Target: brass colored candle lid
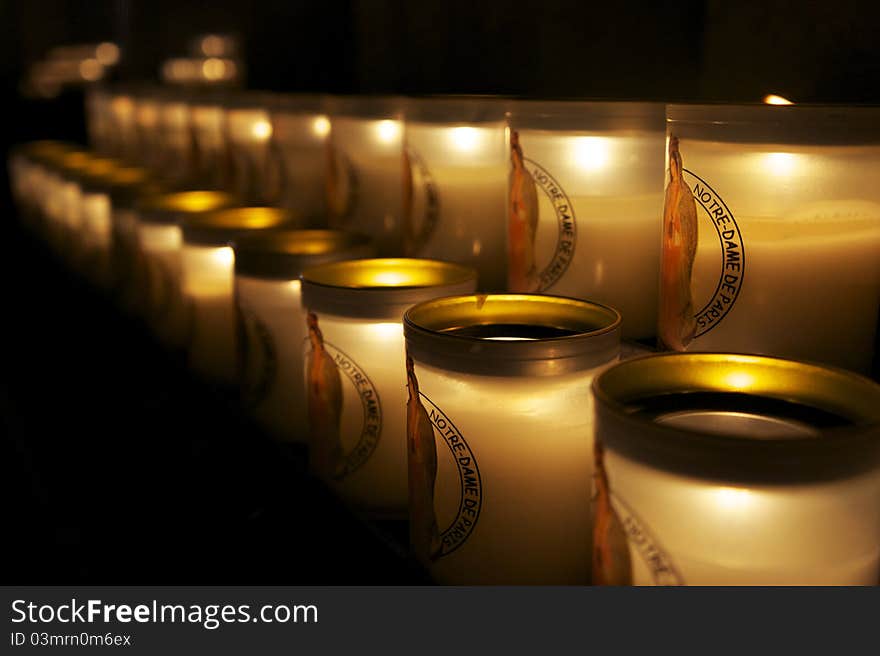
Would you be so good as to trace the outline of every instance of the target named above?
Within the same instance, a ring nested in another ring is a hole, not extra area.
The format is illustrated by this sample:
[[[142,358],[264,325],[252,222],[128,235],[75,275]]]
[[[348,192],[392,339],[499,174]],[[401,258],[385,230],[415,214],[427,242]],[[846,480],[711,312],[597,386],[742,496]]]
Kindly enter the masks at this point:
[[[234,207],[194,215],[186,216],[182,222],[183,236],[186,243],[211,246],[223,246],[249,232],[273,229],[293,224],[297,216],[289,210],[273,207]]]
[[[303,305],[311,310],[342,316],[365,318],[390,318],[399,320],[407,308],[417,303],[441,296],[474,292],[477,281],[477,271],[470,267],[435,260],[403,258],[377,258],[333,263],[311,268],[303,272]]]
[[[619,355],[621,315],[612,308],[592,302],[556,296],[520,294],[490,294],[442,298],[419,304],[407,311],[404,318],[404,330],[408,353],[416,360],[435,367],[489,376],[552,376],[586,370],[609,362]]]
[[[654,355],[624,361],[602,373],[593,383],[599,433],[608,446],[648,465],[696,476],[733,480],[757,480],[769,483],[835,477],[846,471],[880,467],[880,385],[849,371],[814,364],[764,356],[715,353],[678,353]]]
[[[139,220],[152,223],[174,224],[189,216],[196,215],[236,206],[238,202],[236,197],[229,193],[212,190],[188,190],[145,196],[136,203],[135,208],[138,213]]]
[[[337,230],[273,230],[254,234],[247,234],[236,238],[233,245],[235,252],[235,270],[237,275],[286,280],[298,279],[305,269],[329,262],[370,257],[375,254],[370,238],[365,235]]]

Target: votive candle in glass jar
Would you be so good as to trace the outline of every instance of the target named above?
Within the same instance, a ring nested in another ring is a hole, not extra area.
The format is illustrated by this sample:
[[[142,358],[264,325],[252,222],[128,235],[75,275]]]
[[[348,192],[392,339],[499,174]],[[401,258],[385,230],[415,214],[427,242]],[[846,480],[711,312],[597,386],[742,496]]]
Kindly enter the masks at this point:
[[[231,387],[237,384],[237,344],[234,295],[234,252],[229,243],[246,234],[293,225],[296,217],[286,210],[267,207],[240,207],[212,212],[186,218],[183,222],[182,277],[182,289],[185,301],[189,305],[190,331],[188,343],[188,362],[196,374],[215,383]]]
[[[657,298],[664,183],[659,167],[665,152],[665,108],[663,104],[618,102],[521,101],[511,101],[509,117],[511,143],[508,212],[508,287],[510,291],[553,294],[592,300],[615,307],[622,315],[621,335],[625,340],[650,338],[656,335]]]
[[[324,263],[375,256],[375,250],[368,237],[355,233],[327,230],[279,230],[244,236],[235,241],[235,293],[239,323],[239,385],[243,404],[277,441],[305,443],[307,436],[307,419],[303,355],[308,333],[305,313],[301,305],[301,287],[300,276],[305,269]]]
[[[232,168],[231,155],[227,141],[225,123],[225,111],[221,94],[202,92],[191,101],[191,117],[195,146],[195,177],[197,182],[209,188],[225,189],[231,187],[232,177]]]
[[[136,222],[137,246],[141,256],[143,294],[146,316],[155,336],[167,346],[173,349],[180,349],[186,345],[189,329],[189,309],[181,290],[181,252],[183,240],[182,223],[191,217],[237,205],[237,199],[230,194],[218,191],[191,190],[164,193],[143,197],[136,206]]]
[[[331,127],[321,96],[302,94],[283,94],[276,97],[271,109],[273,165],[271,171],[278,178],[269,182],[273,196],[278,204],[301,214],[308,226],[321,228],[327,225],[326,215],[327,211],[325,193],[327,165],[327,142]]]
[[[84,169],[94,157],[90,152],[74,149],[51,159],[38,199],[46,225],[46,238],[51,250],[60,257],[64,257],[69,238],[67,226],[71,223],[70,208],[76,206],[78,186],[69,178],[74,172]]]
[[[111,93],[110,106],[110,113],[118,136],[118,140],[115,156],[131,162],[139,162],[139,152],[138,129],[136,119],[135,91],[129,87],[124,88],[114,88]]]
[[[506,100],[490,98],[436,98],[410,99],[405,108],[404,243],[407,255],[442,259],[472,266],[478,270],[481,291],[505,291],[507,286],[507,198],[509,163],[509,142],[505,116]]]
[[[22,144],[10,150],[8,164],[12,195],[17,209],[25,224],[39,232],[42,227],[41,194],[48,167],[55,159],[74,149],[73,145],[58,141],[45,140]]]
[[[140,165],[150,169],[157,177],[161,177],[160,167],[163,156],[162,151],[160,105],[160,99],[164,92],[156,87],[145,87],[138,90],[134,97],[134,115],[137,132],[138,156],[136,162]]]
[[[601,374],[594,382],[597,429],[594,558],[594,582],[601,584],[688,585],[875,585],[880,578],[880,386],[854,373],[796,361],[760,356],[706,353],[654,355],[625,361]]]
[[[592,527],[589,504],[593,470],[593,410],[589,387],[595,374],[618,358],[620,347],[620,313],[609,307],[576,299],[541,295],[491,294],[438,299],[412,307],[404,317],[408,372],[407,443],[409,470],[410,539],[414,554],[438,582],[449,584],[589,584]]]
[[[822,362],[864,372],[871,366],[880,300],[880,191],[872,174],[880,162],[880,109],[785,106],[702,106],[672,105],[668,107],[669,170],[664,221],[658,330],[661,343],[672,350],[748,352]]]
[[[311,470],[355,509],[379,519],[404,519],[407,515],[408,496],[405,428],[406,420],[406,378],[402,320],[404,312],[414,304],[442,296],[474,292],[477,282],[477,272],[470,267],[432,260],[390,259],[361,260],[324,265],[304,271],[302,279],[303,305],[307,312],[309,340],[305,369],[309,430],[309,462]]]
[[[269,113],[273,97],[266,93],[242,92],[228,99],[226,119],[226,132],[234,166],[233,181],[233,190],[246,203],[255,205],[273,203],[276,199],[271,196],[270,182],[273,174],[269,168],[274,164],[270,146],[273,131]]]
[[[329,97],[327,104],[331,125],[327,157],[326,189],[329,222],[332,227],[353,229],[373,235],[379,255],[385,257],[403,256],[403,236],[401,223],[403,208],[403,139],[402,98],[369,96],[358,97]]]
[[[195,182],[195,144],[192,126],[191,109],[186,97],[181,91],[168,91],[159,100],[159,120],[160,146],[162,159],[159,173],[170,185],[186,186]]]
[[[98,155],[111,156],[116,154],[118,141],[111,110],[111,95],[109,89],[100,84],[89,84],[85,91],[85,104],[86,126],[89,144],[92,150]]]
[[[63,259],[72,267],[83,274],[85,270],[85,241],[84,234],[85,226],[83,210],[83,193],[85,181],[91,179],[99,181],[119,166],[119,160],[89,155],[85,158],[66,158],[55,189],[58,196],[56,209],[60,223],[61,232],[60,251]]]

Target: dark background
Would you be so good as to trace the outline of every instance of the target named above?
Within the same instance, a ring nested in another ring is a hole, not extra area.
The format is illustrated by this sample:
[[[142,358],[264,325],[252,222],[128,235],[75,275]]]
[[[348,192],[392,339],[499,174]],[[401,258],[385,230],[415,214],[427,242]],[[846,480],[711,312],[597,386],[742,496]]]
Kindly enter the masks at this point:
[[[233,401],[188,379],[180,363],[153,344],[142,328],[70,276],[18,228],[5,184],[0,192],[2,315],[0,322],[0,416],[3,434],[3,583],[403,583],[424,581],[389,537],[354,518],[300,472],[301,462],[280,452],[239,415]],[[0,147],[37,138],[85,139],[81,92],[70,89],[53,101],[24,100],[17,92],[25,69],[55,45],[113,39],[124,48],[117,80],[155,78],[163,58],[183,54],[192,35],[212,31],[235,32],[243,41],[249,87],[288,91],[428,93],[454,92],[666,100],[756,101],[771,91],[801,102],[879,103],[880,95],[879,3],[838,0],[831,2],[689,0],[680,2],[644,2],[425,0],[206,1],[160,0],[0,0],[0,80],[2,99]]]

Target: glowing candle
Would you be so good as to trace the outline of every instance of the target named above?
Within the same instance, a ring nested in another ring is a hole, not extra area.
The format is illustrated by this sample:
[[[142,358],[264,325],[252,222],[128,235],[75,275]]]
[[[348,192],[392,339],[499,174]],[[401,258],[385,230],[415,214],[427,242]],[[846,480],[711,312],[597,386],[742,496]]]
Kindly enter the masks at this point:
[[[276,200],[270,190],[270,166],[273,162],[270,147],[273,130],[269,110],[272,100],[268,94],[244,93],[229,100],[226,118],[226,129],[234,166],[233,187],[236,194],[246,202],[252,204],[272,203]]]
[[[185,97],[179,93],[167,93],[159,102],[159,130],[161,142],[162,163],[158,173],[171,184],[182,185],[193,182],[195,178],[195,146],[190,107]]]
[[[749,352],[818,361],[867,372],[872,359],[880,295],[880,187],[873,182],[873,167],[880,159],[880,111],[865,108],[835,109],[788,106],[672,106],[668,110],[670,166],[669,198],[682,198],[666,211],[667,234],[663,242],[659,330],[664,345],[677,350]]]
[[[587,584],[590,580],[591,521],[588,505],[592,476],[593,416],[589,385],[596,372],[619,357],[620,315],[607,306],[561,297],[511,294],[446,298],[418,305],[407,312],[404,322],[408,360],[408,443],[410,494],[410,534],[413,551],[438,582],[453,584]]]
[[[405,144],[408,167],[405,196],[404,244],[409,255],[437,258],[474,266],[479,272],[481,289],[489,291],[506,290],[506,217],[509,158],[508,132],[505,121],[505,101],[465,98],[451,99],[427,98],[408,102],[405,111]]]
[[[130,89],[116,89],[111,93],[110,112],[115,130],[118,136],[118,141],[114,155],[123,159],[134,162],[138,161],[139,153],[138,130],[136,121],[134,92]]]
[[[270,183],[279,204],[301,214],[309,226],[324,227],[326,223],[325,175],[327,168],[327,141],[331,127],[320,96],[296,94],[286,94],[278,97],[271,110],[273,162],[270,174],[278,177]]]
[[[379,256],[399,256],[403,254],[403,238],[401,222],[403,210],[403,126],[401,118],[401,100],[387,97],[335,97],[328,102],[331,124],[327,178],[328,207],[331,225],[340,228],[352,228],[374,236]]]
[[[161,177],[160,165],[162,161],[161,138],[160,107],[159,98],[161,94],[157,88],[144,88],[137,91],[134,97],[134,113],[137,132],[138,156],[136,160],[138,164],[149,169],[159,177]]]
[[[303,304],[309,314],[309,343],[305,369],[309,423],[310,468],[350,504],[374,517],[405,518],[408,500],[405,429],[406,387],[402,317],[407,308],[418,302],[457,293],[472,293],[476,286],[476,273],[472,268],[430,260],[394,259],[371,259],[323,265],[303,272]]]
[[[87,87],[85,95],[85,103],[86,125],[90,147],[95,153],[107,156],[115,155],[117,151],[118,137],[115,129],[111,108],[111,95],[108,89],[100,85],[92,84]]]
[[[236,198],[224,192],[191,190],[180,192],[166,193],[143,198],[136,206],[136,232],[137,246],[142,258],[142,279],[146,316],[157,338],[170,348],[183,348],[186,344],[189,328],[189,310],[181,291],[181,251],[183,239],[181,224],[191,217],[237,205]]]
[[[510,104],[511,166],[508,217],[508,278],[510,291],[548,293],[598,301],[615,307],[622,315],[622,337],[632,339],[653,337],[656,331],[657,297],[664,182],[658,170],[665,144],[663,104],[519,101]]]
[[[217,383],[234,386],[237,380],[235,303],[234,298],[234,253],[229,243],[244,234],[290,225],[295,217],[285,210],[266,207],[244,207],[217,211],[186,218],[183,223],[182,276],[182,290],[190,318],[190,330],[188,346],[188,358],[190,366],[198,375]]]
[[[666,354],[626,361],[598,376],[594,383],[598,448],[594,577],[600,583],[662,585],[876,585],[880,571],[880,386],[851,372],[769,357],[721,354]]]
[[[192,126],[196,152],[196,180],[210,188],[226,189],[232,182],[232,166],[225,126],[225,110],[220,96],[204,95],[193,100],[191,111]]]
[[[13,199],[21,217],[29,227],[38,232],[42,227],[41,204],[41,196],[50,165],[61,156],[75,148],[71,145],[63,142],[47,140],[25,143],[10,150],[8,164]]]
[[[280,442],[302,442],[306,440],[306,401],[303,372],[303,357],[307,334],[306,316],[301,306],[300,275],[304,269],[324,263],[373,256],[375,250],[366,236],[327,230],[280,230],[252,235],[247,235],[235,241],[235,293],[239,319],[240,365],[240,389],[243,402],[262,426]]]

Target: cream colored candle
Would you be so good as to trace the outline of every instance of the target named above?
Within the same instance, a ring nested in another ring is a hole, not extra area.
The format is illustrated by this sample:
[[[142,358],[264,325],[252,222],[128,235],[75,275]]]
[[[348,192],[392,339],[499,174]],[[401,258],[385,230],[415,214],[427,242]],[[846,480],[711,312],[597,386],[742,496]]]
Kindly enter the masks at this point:
[[[327,210],[326,199],[327,141],[331,128],[321,96],[298,94],[285,94],[276,98],[271,110],[273,162],[271,173],[277,176],[277,180],[270,181],[277,203],[301,214],[305,219],[306,224],[315,227],[325,227]]]
[[[80,207],[79,212],[82,225],[80,229],[81,266],[84,274],[94,285],[104,291],[109,291],[113,285],[111,254],[112,228],[112,205],[111,190],[114,183],[125,178],[126,175],[140,175],[140,168],[133,172],[117,164],[90,170],[80,181]]]
[[[305,442],[307,435],[307,421],[303,355],[307,336],[306,315],[301,306],[300,275],[304,269],[324,263],[373,256],[375,250],[366,236],[338,231],[320,230],[280,230],[242,237],[235,242],[235,294],[239,318],[240,388],[243,404],[274,438],[282,442]]]
[[[328,158],[327,187],[330,224],[334,227],[355,229],[373,235],[379,255],[388,257],[403,255],[403,235],[402,228],[404,171],[403,144],[402,100],[391,97],[335,97],[328,101],[331,123],[331,131]]]
[[[592,491],[593,409],[588,386],[599,369],[618,359],[620,340],[620,314],[605,306],[563,297],[509,294],[447,298],[420,304],[408,311],[404,321],[408,362],[408,433],[410,533],[414,553],[440,584],[586,584],[590,582],[591,517],[587,501]]]
[[[137,163],[147,168],[157,177],[161,177],[160,165],[162,161],[161,122],[159,98],[162,92],[157,88],[153,87],[141,88],[134,97],[134,115],[137,132],[138,153]]]
[[[41,230],[43,225],[42,208],[42,195],[49,166],[60,157],[74,149],[73,145],[62,142],[46,140],[26,143],[11,149],[8,160],[13,199],[22,218],[28,226],[37,231]]]
[[[597,437],[605,448],[598,451],[594,577],[598,583],[653,585],[874,585],[880,581],[880,386],[847,371],[767,357],[719,354],[669,354],[626,361],[600,375],[594,383],[597,413]]]
[[[753,352],[822,362],[868,372],[874,349],[880,295],[880,191],[871,174],[880,156],[880,111],[871,109],[838,109],[762,106],[747,107],[669,106],[670,176],[682,176],[668,186],[668,195],[682,194],[681,205],[667,211],[668,239],[664,240],[659,328],[664,345],[677,350]]]
[[[226,118],[226,132],[231,151],[234,168],[233,187],[236,194],[249,204],[263,204],[275,202],[270,184],[274,172],[269,171],[273,162],[270,145],[273,131],[269,111],[273,100],[268,94],[244,93],[229,100]]]
[[[308,313],[309,331],[305,371],[309,426],[310,468],[350,505],[374,517],[403,518],[407,513],[407,476],[405,431],[406,411],[406,383],[402,319],[405,309],[416,303],[445,295],[474,292],[477,273],[471,268],[430,260],[396,259],[370,259],[317,266],[303,273],[303,304]]]
[[[293,217],[289,212],[275,208],[261,207],[245,207],[223,210],[190,217],[183,221],[182,276],[181,286],[190,317],[190,330],[188,346],[188,361],[195,373],[213,382],[233,386],[237,383],[236,327],[234,293],[234,253],[229,243],[246,233],[281,227],[292,223]]]
[[[224,189],[231,184],[232,166],[225,126],[225,111],[220,96],[208,95],[196,98],[191,105],[191,116],[196,155],[196,178],[200,183],[212,188]]]
[[[162,178],[172,185],[181,185],[192,184],[195,179],[195,144],[192,126],[191,107],[181,92],[169,93],[159,102],[159,130],[161,142],[162,162],[160,173]]]
[[[118,138],[117,148],[113,155],[128,161],[137,162],[139,158],[138,128],[136,118],[136,109],[135,94],[133,90],[128,88],[114,89],[111,94],[110,107],[110,113]]]
[[[156,337],[168,347],[174,349],[183,348],[186,344],[189,332],[189,309],[181,290],[181,251],[183,240],[181,224],[192,217],[209,212],[232,207],[237,204],[236,198],[224,192],[199,190],[159,194],[143,198],[136,206],[137,219],[135,228],[137,248],[142,258],[143,272],[142,281],[147,317]]]
[[[112,156],[117,153],[118,136],[116,132],[111,109],[111,93],[106,87],[96,84],[91,84],[86,88],[85,97],[86,128],[90,147],[97,155]]]
[[[506,218],[509,159],[508,132],[505,121],[505,101],[467,98],[452,99],[428,98],[409,102],[406,107],[405,142],[408,170],[405,191],[404,243],[408,255],[442,259],[473,266],[479,271],[481,289],[488,291],[503,291],[507,288],[506,243]]]
[[[508,278],[510,291],[547,293],[588,299],[611,305],[622,313],[622,337],[631,339],[650,338],[656,334],[657,297],[664,183],[658,165],[665,153],[664,106],[659,104],[625,103],[517,101],[510,104],[511,164],[508,216]]]

